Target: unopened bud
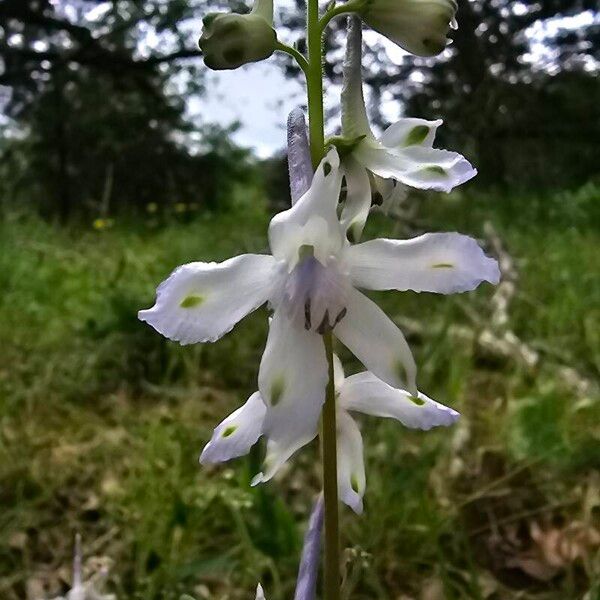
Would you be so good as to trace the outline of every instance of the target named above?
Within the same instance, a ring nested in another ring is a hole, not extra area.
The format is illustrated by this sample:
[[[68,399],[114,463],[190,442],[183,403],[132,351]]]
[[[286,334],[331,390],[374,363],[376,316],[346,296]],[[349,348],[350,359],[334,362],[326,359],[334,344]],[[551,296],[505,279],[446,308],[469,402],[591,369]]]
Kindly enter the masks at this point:
[[[360,12],[363,19],[371,28],[385,36],[410,53],[421,56],[435,56],[444,50],[448,42],[447,37],[449,29],[455,26],[455,15],[458,8],[456,0],[368,0],[365,7]]]
[[[248,14],[222,13],[211,13],[203,18],[204,29],[199,41],[199,46],[203,53],[205,65],[214,70],[224,70],[235,69],[245,64],[260,61],[269,57],[275,50],[277,39],[276,33],[273,27],[273,15],[272,0],[256,0],[253,10]]]

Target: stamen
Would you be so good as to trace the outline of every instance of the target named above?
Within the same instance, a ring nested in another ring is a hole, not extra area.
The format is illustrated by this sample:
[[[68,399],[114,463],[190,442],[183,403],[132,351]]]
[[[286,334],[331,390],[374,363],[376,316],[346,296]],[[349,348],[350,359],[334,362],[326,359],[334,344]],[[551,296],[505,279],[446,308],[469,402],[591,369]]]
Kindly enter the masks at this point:
[[[286,278],[282,285],[280,301],[289,318],[296,322],[300,326],[307,330],[314,330],[321,334],[332,329],[346,314],[345,306],[349,284],[347,277],[340,271],[336,260],[332,259],[324,266],[307,247],[303,247],[301,254],[301,259],[292,271]]]

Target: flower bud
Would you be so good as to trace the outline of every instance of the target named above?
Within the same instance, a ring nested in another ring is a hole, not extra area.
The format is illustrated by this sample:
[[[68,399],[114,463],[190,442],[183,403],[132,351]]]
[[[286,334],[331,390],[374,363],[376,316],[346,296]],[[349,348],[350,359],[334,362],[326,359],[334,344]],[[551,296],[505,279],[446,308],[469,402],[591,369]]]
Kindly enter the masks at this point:
[[[248,14],[222,13],[211,13],[203,18],[204,29],[199,41],[199,46],[203,53],[205,65],[214,70],[235,69],[245,64],[259,61],[268,58],[274,52],[277,40],[276,32],[273,28],[273,7],[272,0],[256,0],[253,10]]]
[[[368,0],[364,9],[360,13],[364,21],[372,28],[388,38],[410,53],[421,56],[434,56],[443,51],[447,44],[447,35],[450,28],[455,26],[454,18],[458,7],[456,0]]]

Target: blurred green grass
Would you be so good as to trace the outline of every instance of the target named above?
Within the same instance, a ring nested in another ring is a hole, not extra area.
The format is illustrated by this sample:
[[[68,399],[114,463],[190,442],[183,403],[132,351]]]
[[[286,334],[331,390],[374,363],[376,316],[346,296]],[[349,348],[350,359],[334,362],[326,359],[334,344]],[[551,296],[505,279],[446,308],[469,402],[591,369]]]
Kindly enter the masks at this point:
[[[0,224],[0,539],[0,597],[10,600],[60,593],[67,581],[74,531],[82,532],[87,555],[112,559],[110,586],[122,598],[178,598],[182,592],[201,598],[248,598],[260,579],[272,600],[291,598],[303,526],[319,483],[318,448],[302,449],[279,480],[254,490],[248,484],[260,461],[260,450],[222,468],[200,469],[196,458],[215,425],[253,391],[266,331],[266,310],[257,311],[217,344],[182,348],[167,341],[136,319],[136,310],[152,304],[156,285],[178,264],[195,260],[220,260],[238,253],[266,251],[267,209],[255,193],[235,212],[165,222],[119,222],[98,232],[91,227],[56,228],[27,214],[8,215]],[[473,343],[452,336],[452,327],[472,327],[472,313],[488,318],[491,286],[458,297],[388,293],[375,295],[392,317],[417,321],[424,331],[413,340],[423,391],[463,412],[458,428],[424,434],[405,430],[395,423],[363,419],[368,479],[364,516],[343,512],[349,590],[353,599],[567,599],[600,597],[600,560],[594,536],[600,512],[600,404],[596,386],[600,369],[599,187],[590,184],[578,190],[541,197],[493,194],[478,196],[416,196],[415,230],[458,230],[483,239],[483,222],[491,222],[516,264],[519,277],[509,325],[516,335],[540,352],[544,367],[531,371],[510,358],[483,357]],[[369,223],[368,236],[403,234],[405,226],[377,216]],[[572,368],[593,385],[588,393],[575,393],[558,367]],[[562,535],[578,551],[565,556],[551,544]],[[360,368],[346,353],[350,370]],[[576,528],[577,544],[567,536]]]

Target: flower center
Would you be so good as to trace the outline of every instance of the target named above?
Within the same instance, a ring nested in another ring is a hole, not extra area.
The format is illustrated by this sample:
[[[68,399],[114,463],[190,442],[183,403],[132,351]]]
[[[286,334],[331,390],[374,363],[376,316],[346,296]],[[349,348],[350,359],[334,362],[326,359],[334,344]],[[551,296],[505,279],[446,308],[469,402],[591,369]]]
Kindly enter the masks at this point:
[[[299,261],[283,282],[281,300],[289,318],[307,330],[313,330],[321,334],[333,328],[345,315],[349,282],[347,276],[341,271],[337,260],[331,257],[324,266],[314,255],[314,247],[307,245],[302,245],[299,250]]]

